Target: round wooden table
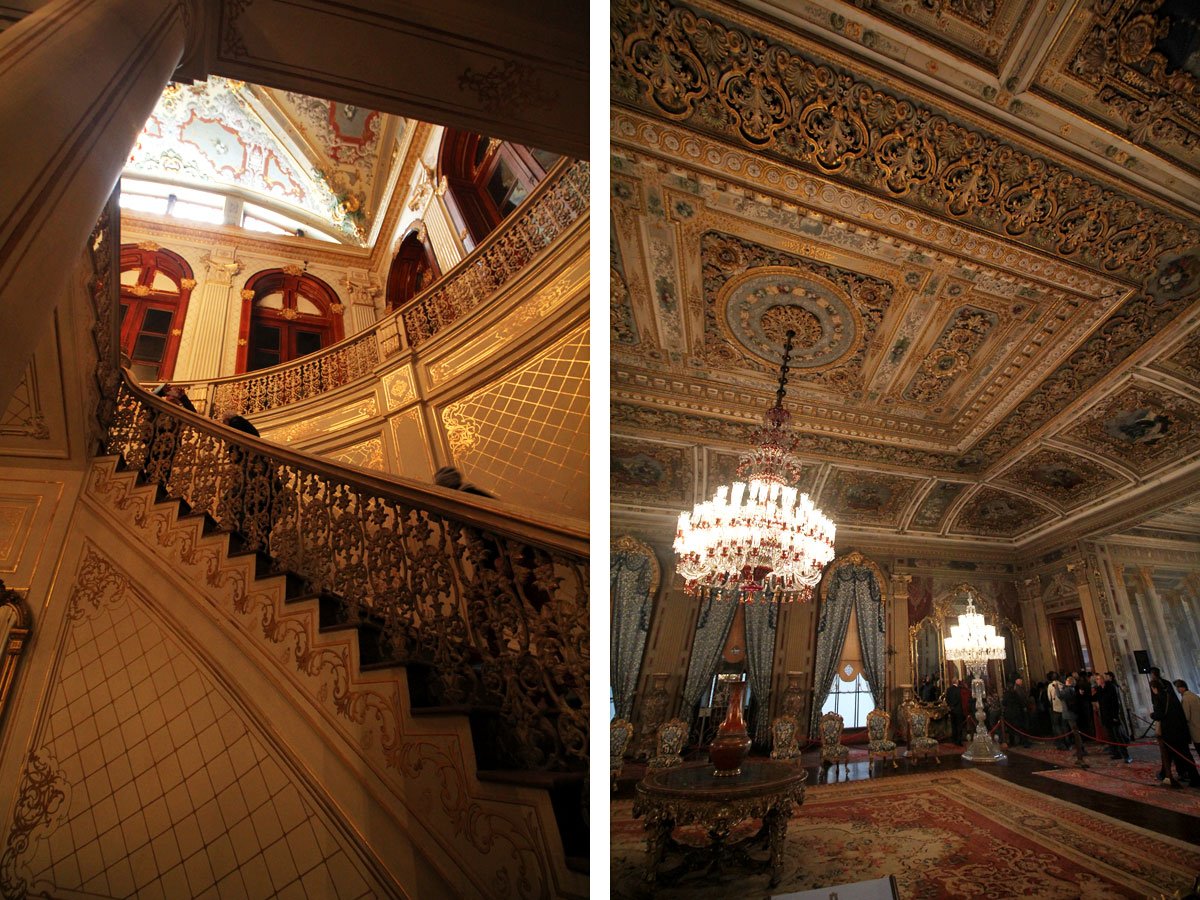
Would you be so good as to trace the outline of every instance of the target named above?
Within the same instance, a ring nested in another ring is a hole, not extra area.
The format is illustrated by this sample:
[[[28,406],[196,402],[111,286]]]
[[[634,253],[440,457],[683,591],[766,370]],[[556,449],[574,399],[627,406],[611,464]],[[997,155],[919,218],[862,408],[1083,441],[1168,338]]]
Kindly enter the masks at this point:
[[[705,762],[649,771],[643,781],[637,785],[633,813],[635,817],[644,816],[647,839],[646,881],[673,879],[699,867],[711,871],[734,863],[771,871],[771,887],[778,883],[781,873],[787,825],[794,808],[803,802],[807,772],[796,763],[762,759],[743,761],[739,776],[715,776],[713,764]],[[699,825],[708,831],[709,845],[699,848],[682,845],[673,839],[670,832],[679,825]],[[754,835],[731,844],[727,839],[732,829],[747,819],[762,819],[762,828]],[[667,870],[660,870],[668,850],[683,854],[681,863]],[[766,851],[765,859],[751,854],[753,850]]]

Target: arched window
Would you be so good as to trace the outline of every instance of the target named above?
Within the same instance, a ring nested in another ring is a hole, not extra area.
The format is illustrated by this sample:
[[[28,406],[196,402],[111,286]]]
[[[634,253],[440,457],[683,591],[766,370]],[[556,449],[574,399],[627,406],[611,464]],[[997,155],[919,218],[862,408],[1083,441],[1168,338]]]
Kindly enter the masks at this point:
[[[479,243],[510,213],[522,202],[560,158],[557,154],[455,129],[446,129],[439,153],[438,173],[445,177],[448,190],[445,196],[447,207],[469,250]]]
[[[439,277],[441,273],[435,257],[419,231],[414,229],[402,241],[390,268],[386,291],[388,309],[395,308],[410,299]]]
[[[180,255],[150,243],[138,245],[123,245],[120,256],[120,312],[121,320],[120,343],[122,351],[132,360],[132,370],[138,379],[145,382],[166,381],[173,376],[187,304],[195,284],[192,269]]]
[[[324,281],[290,266],[284,269],[265,270],[254,275],[247,282],[242,296],[246,298],[243,313],[237,367],[238,372],[252,371],[276,365],[307,355],[343,339],[342,306],[335,291]]]

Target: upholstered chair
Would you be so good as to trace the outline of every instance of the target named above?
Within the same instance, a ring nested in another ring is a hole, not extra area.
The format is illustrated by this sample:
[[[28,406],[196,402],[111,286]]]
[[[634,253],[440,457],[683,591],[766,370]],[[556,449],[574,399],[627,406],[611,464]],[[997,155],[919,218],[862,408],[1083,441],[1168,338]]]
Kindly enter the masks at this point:
[[[912,760],[917,760],[924,756],[932,756],[935,762],[940,765],[940,759],[937,752],[938,744],[937,740],[928,736],[930,722],[928,713],[922,710],[914,708],[909,713],[909,725],[908,758]]]
[[[771,726],[772,740],[772,749],[769,756],[773,759],[786,760],[799,760],[802,756],[799,746],[799,722],[794,716],[782,716],[775,719]]]
[[[819,731],[821,742],[821,759],[823,764],[833,764],[845,767],[848,761],[849,748],[843,745],[840,741],[844,726],[844,721],[842,716],[834,712],[824,713],[819,722]]]
[[[683,760],[681,754],[688,735],[688,724],[682,720],[677,718],[668,721],[659,726],[657,734],[657,741],[656,754],[648,760],[648,769],[664,768],[681,765]]]
[[[868,754],[869,762],[873,762],[875,756],[878,755],[885,759],[890,755],[894,768],[898,766],[896,759],[897,753],[897,746],[895,741],[889,739],[890,725],[890,713],[880,709],[873,709],[867,716],[866,722],[868,739]]]
[[[622,770],[625,756],[633,734],[633,725],[625,719],[617,718],[610,723],[610,762],[612,790],[616,791],[618,778]]]

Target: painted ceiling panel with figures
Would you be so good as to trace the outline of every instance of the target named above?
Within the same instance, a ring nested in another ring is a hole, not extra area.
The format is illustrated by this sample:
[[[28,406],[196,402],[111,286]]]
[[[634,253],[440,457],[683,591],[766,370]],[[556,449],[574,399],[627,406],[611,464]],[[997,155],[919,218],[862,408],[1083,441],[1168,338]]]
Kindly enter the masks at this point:
[[[1123,497],[1149,481],[1200,470],[1200,338],[1189,334],[1200,314],[1200,218],[1146,191],[944,99],[741,8],[716,8],[666,0],[617,0],[613,6],[611,293],[612,415],[614,442],[656,442],[704,473],[686,497],[675,480],[670,502],[694,503],[736,470],[736,454],[772,400],[785,331],[795,332],[787,399],[815,498],[840,525],[959,538],[988,538],[1019,545]],[[1000,66],[1013,48],[994,30],[1028,15],[1028,2],[895,2],[877,0],[865,12],[889,20],[910,13],[909,31],[938,30],[939,42]],[[638,490],[614,465],[614,502],[637,505]],[[841,5],[810,3],[796,7],[799,19]]]
[[[214,76],[202,83],[168,85],[139,136],[125,168],[128,175],[146,175],[178,184],[234,188],[319,217],[352,243],[364,244],[381,206],[403,120],[369,110]]]

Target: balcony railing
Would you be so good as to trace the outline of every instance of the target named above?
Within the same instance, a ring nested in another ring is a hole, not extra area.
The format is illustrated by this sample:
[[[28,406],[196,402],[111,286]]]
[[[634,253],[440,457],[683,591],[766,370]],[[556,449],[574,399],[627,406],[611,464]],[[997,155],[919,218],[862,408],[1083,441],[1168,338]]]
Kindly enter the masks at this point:
[[[495,708],[504,721],[501,752],[522,769],[584,769],[588,755],[588,556],[586,535],[567,523],[534,523],[499,503],[443,489],[379,479],[300,455],[224,427],[150,395],[124,371],[106,449],[196,512],[206,513],[250,549],[268,554],[280,571],[294,572],[339,609],[344,620],[379,632],[385,658],[410,667],[409,679],[433,705]]]
[[[230,411],[248,415],[315,397],[366,375],[383,359],[400,351],[405,342],[414,349],[453,325],[482,304],[531,264],[589,211],[590,170],[587,161],[560,162],[529,198],[459,264],[391,315],[357,335],[325,349],[280,366],[208,382],[208,414],[214,418]]]

